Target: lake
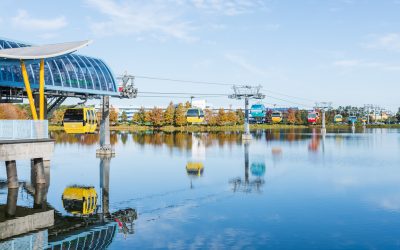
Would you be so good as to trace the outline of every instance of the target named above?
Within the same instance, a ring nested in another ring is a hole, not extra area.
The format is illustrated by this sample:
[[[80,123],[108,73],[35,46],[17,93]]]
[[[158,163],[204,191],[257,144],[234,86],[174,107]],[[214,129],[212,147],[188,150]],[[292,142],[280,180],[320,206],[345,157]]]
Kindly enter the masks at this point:
[[[67,238],[72,241],[74,236],[101,227],[115,225],[107,235],[103,246],[109,249],[146,249],[150,248],[195,249],[400,249],[400,129],[388,129],[328,130],[325,136],[317,129],[289,129],[279,130],[253,131],[253,140],[243,143],[239,132],[210,133],[116,132],[111,135],[111,141],[117,154],[112,158],[98,158],[95,153],[98,146],[98,135],[69,135],[62,132],[52,132],[51,137],[55,139],[55,151],[51,160],[50,185],[46,191],[47,206],[56,210],[58,227],[45,231],[49,238],[49,243]],[[74,207],[66,203],[66,189],[76,187],[92,188],[98,194],[93,209],[82,213],[72,212]],[[33,197],[29,193],[29,188],[19,190],[17,206],[32,206]],[[30,162],[18,162],[18,174],[21,181],[30,182]],[[7,190],[4,180],[0,191],[0,203],[5,204],[7,200]],[[0,173],[2,179],[7,178],[3,162]],[[127,210],[130,216],[122,216]]]

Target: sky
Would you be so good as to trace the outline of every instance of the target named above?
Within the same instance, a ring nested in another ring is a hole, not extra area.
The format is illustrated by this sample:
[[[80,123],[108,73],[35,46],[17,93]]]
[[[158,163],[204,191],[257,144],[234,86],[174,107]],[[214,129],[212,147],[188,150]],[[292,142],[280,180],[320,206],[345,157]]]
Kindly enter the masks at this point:
[[[312,107],[315,102],[332,102],[332,106],[375,104],[395,111],[399,107],[400,73],[400,0],[301,0],[186,0],[141,0],[137,1],[117,0],[84,0],[56,1],[2,0],[0,11],[0,36],[34,44],[42,44],[91,39],[93,43],[78,53],[103,58],[117,77],[126,71],[133,75],[245,85],[261,85],[266,98],[262,101],[267,105]],[[217,85],[203,85],[136,78],[135,83],[140,92],[175,92],[221,94],[232,94],[231,86]],[[112,99],[114,105],[154,106],[166,106],[170,101],[183,102],[188,98],[139,97],[132,100]],[[225,97],[205,98],[215,107],[240,106],[243,101],[232,100]]]

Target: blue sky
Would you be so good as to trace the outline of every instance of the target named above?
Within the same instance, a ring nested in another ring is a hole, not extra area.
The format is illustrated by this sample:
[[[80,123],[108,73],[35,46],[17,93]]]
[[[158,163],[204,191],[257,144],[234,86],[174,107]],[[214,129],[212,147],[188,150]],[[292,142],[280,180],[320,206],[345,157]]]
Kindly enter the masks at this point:
[[[400,74],[400,1],[335,0],[274,1],[248,0],[166,0],[150,1],[95,0],[53,1],[3,0],[0,9],[0,36],[38,44],[90,39],[95,42],[79,53],[104,58],[117,76],[127,70],[130,74],[200,81],[261,85],[266,96],[265,103],[276,104],[280,106],[296,106],[290,102],[280,101],[274,98],[286,99],[307,106],[312,106],[314,101],[332,101],[334,106],[350,104],[362,106],[367,103],[375,104],[394,110],[399,106]],[[140,91],[211,93],[232,93],[228,86],[195,85],[152,80],[136,79],[136,84]],[[113,100],[114,104],[140,106],[167,105],[169,98],[139,98],[135,100]],[[211,98],[207,100],[217,107],[232,104],[236,106],[242,103],[224,98]],[[303,98],[296,99],[281,95],[275,92]],[[175,98],[175,102],[185,100]]]

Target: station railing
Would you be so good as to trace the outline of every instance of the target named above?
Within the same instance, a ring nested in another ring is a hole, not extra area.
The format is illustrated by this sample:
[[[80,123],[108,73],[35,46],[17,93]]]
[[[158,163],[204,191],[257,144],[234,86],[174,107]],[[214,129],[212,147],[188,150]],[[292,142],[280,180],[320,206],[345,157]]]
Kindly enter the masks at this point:
[[[0,120],[0,140],[13,140],[36,139],[49,139],[48,130],[48,120]]]

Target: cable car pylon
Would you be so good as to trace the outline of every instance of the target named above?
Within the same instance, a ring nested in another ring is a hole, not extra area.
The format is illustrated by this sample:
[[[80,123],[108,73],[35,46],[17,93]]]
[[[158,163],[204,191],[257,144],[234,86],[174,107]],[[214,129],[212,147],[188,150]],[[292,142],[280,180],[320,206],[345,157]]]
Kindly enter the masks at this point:
[[[230,97],[228,98],[240,100],[243,99],[245,100],[245,117],[244,126],[245,132],[242,136],[243,141],[244,140],[251,140],[252,138],[250,133],[249,124],[249,111],[248,107],[249,103],[249,99],[264,99],[265,95],[261,93],[260,92],[260,91],[262,87],[261,85],[256,86],[244,85],[239,86],[234,84],[233,88],[234,94],[228,96]]]

